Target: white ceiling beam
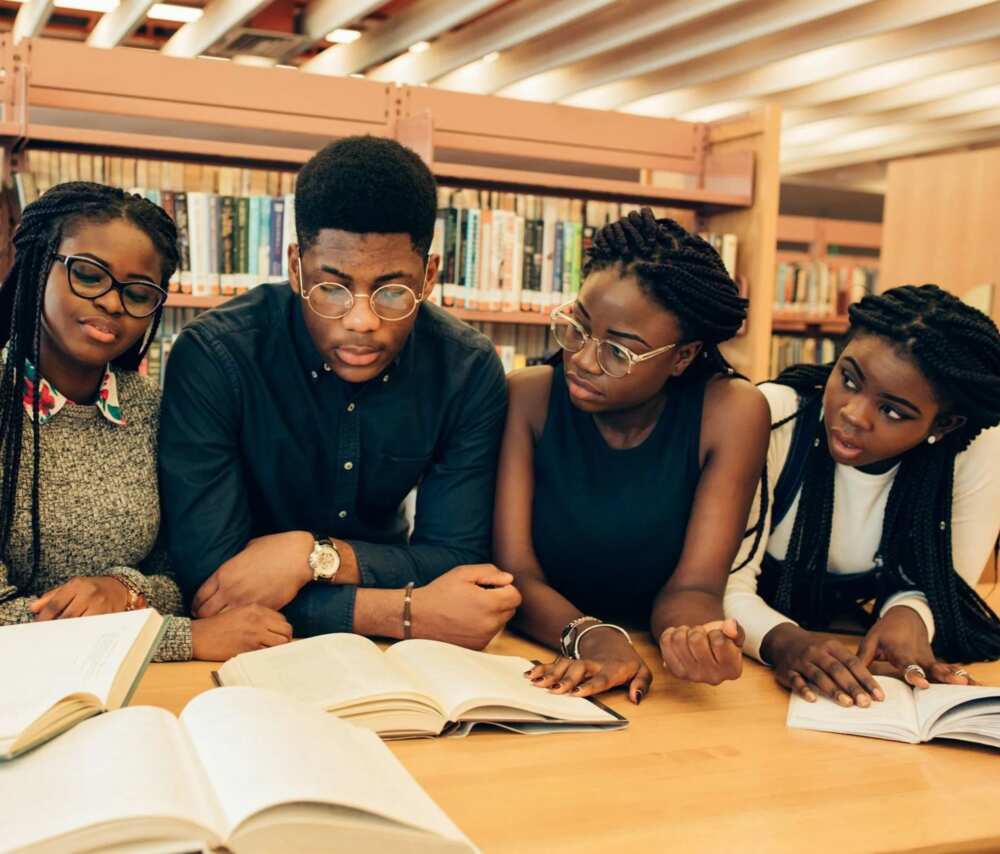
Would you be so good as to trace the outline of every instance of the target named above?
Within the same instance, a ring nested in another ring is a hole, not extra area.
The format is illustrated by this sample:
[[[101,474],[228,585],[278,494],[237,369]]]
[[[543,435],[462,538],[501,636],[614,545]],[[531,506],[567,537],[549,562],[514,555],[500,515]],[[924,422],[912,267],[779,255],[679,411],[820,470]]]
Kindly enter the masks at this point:
[[[469,74],[466,69],[460,69],[434,81],[435,87],[485,94],[497,93],[516,82],[545,72],[558,66],[565,66],[617,47],[631,45],[650,35],[738,4],[739,0],[711,0],[695,5],[688,0],[619,0],[611,6],[586,19],[572,23],[546,37],[519,45],[479,74]]]
[[[945,131],[936,135],[923,133],[901,142],[890,142],[848,152],[821,156],[782,163],[781,170],[782,177],[819,172],[862,163],[895,159],[938,152],[1000,140],[1000,126],[970,131]]]
[[[828,47],[799,54],[784,60],[757,67],[752,70],[698,86],[677,89],[629,103],[623,107],[625,111],[644,115],[671,116],[735,97],[772,97],[793,87],[790,83],[801,85],[832,79],[864,69],[911,57],[972,43],[1000,35],[1000,3],[956,0],[933,0],[928,5],[922,0],[908,0],[906,8],[914,12],[919,8],[929,20],[890,32],[840,43]],[[978,7],[954,14],[946,14],[961,5]]]
[[[12,30],[12,41],[15,46],[24,38],[31,38],[41,34],[51,14],[53,7],[53,0],[28,0],[23,3],[18,11]]]
[[[621,37],[609,41],[602,38],[607,28],[585,34],[593,46],[586,56],[575,60],[562,54],[562,46],[549,48],[559,65],[498,90],[498,94],[541,101],[562,101],[581,91],[669,66],[677,66],[701,57],[714,56],[751,40],[787,30],[803,23],[872,2],[868,0],[816,0],[808,4],[797,0],[773,0],[768,3],[714,4],[708,9],[705,4],[685,2],[671,4],[669,17],[661,11],[649,10],[644,17],[649,23],[637,18],[636,25],[626,29],[620,21]]]
[[[333,46],[300,66],[301,70],[318,74],[345,75],[361,72],[402,52],[417,42],[429,40],[486,11],[495,4],[497,0],[418,0],[396,15],[392,16],[382,25],[351,44]]]
[[[616,0],[520,0],[453,33],[446,34],[432,44],[427,51],[417,54],[406,53],[374,69],[367,74],[368,79],[414,85],[427,82],[477,61],[493,52],[501,52],[559,28],[612,4]],[[479,69],[468,69],[473,73]]]
[[[914,105],[927,100],[957,95],[1000,82],[1000,48],[1000,39],[995,39],[958,49],[902,61],[912,66],[904,84],[890,85],[895,71],[886,74],[884,86],[876,85],[865,93],[846,98],[826,99],[817,107],[783,110],[783,127],[787,129],[814,122],[846,116],[891,110]],[[795,92],[785,94],[795,101]],[[951,59],[947,62],[941,62],[945,54]],[[875,70],[887,68],[879,65]],[[817,84],[818,89],[825,84]]]
[[[178,57],[195,57],[205,52],[228,32],[241,24],[269,4],[270,0],[213,0],[204,8],[204,14],[197,20],[183,25],[161,48],[162,54]]]
[[[307,5],[303,19],[303,33],[316,41],[321,40],[335,29],[345,28],[366,16],[384,4],[384,0],[318,0]]]
[[[149,9],[153,4],[154,0],[122,0],[118,7],[111,11],[104,14],[89,34],[86,42],[88,46],[100,48],[114,48],[130,37],[146,18]]]
[[[813,147],[829,139],[842,138],[863,130],[891,125],[956,117],[1000,107],[1000,84],[981,88],[960,94],[926,101],[907,107],[880,113],[871,113],[847,116],[804,124],[782,132],[781,144],[784,150],[800,149],[807,146]]]

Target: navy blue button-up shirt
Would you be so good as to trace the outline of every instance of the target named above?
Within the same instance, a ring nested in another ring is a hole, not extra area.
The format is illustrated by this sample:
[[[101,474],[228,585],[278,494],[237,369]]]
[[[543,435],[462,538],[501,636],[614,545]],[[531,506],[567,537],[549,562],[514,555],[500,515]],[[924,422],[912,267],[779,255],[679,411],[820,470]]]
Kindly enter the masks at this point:
[[[170,553],[182,587],[189,600],[208,576],[255,537],[292,530],[307,530],[349,541],[357,554],[362,586],[396,588],[411,582],[422,585],[455,566],[489,561],[495,471],[506,406],[504,373],[490,340],[436,306],[423,304],[402,352],[382,375],[362,385],[349,384],[327,370],[302,320],[303,307],[287,285],[262,285],[195,320],[181,333],[170,352],[162,405],[159,453],[163,513]],[[354,585],[308,584],[284,611],[298,637],[353,629]],[[401,508],[405,496],[419,484],[412,536]]]

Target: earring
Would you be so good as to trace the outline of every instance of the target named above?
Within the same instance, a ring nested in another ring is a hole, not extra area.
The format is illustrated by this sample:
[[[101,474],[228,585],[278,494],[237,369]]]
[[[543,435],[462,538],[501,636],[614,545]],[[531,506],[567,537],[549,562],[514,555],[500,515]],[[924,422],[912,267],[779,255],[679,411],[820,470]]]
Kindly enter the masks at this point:
[[[927,442],[930,446],[931,445],[935,444],[937,440],[936,436],[932,434],[932,435],[928,436],[927,438]]]

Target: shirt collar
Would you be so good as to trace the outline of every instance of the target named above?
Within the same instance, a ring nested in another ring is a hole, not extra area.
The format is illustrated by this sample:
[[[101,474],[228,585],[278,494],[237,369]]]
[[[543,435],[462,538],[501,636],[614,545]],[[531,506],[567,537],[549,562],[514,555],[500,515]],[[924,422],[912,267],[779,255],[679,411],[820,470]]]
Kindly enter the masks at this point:
[[[26,358],[22,401],[25,411],[30,417],[33,413],[33,403],[36,384],[38,388],[39,402],[39,424],[43,424],[52,419],[70,401],[43,377],[39,379],[37,368]],[[118,426],[125,426],[127,422],[122,413],[119,401],[116,377],[108,365],[105,370],[94,405],[107,421]]]

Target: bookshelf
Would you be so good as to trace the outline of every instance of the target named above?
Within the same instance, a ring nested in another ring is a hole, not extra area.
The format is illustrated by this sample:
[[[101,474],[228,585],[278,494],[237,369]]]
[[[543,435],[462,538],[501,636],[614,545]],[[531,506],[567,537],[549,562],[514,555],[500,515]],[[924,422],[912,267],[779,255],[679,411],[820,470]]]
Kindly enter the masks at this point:
[[[845,304],[874,289],[879,267],[882,227],[879,223],[783,215],[778,217],[771,361],[771,375],[777,374],[785,367],[798,361],[828,361],[836,356],[836,339],[844,335],[849,327]],[[786,308],[779,306],[779,288],[788,294],[791,288],[803,289],[809,293],[804,304]]]
[[[645,203],[689,210],[700,230],[738,235],[738,275],[748,283],[752,306],[747,334],[726,347],[736,367],[755,380],[767,373],[778,188],[779,109],[772,107],[723,123],[702,124],[360,80],[312,75],[288,69],[265,69],[199,59],[181,59],[129,48],[100,50],[76,43],[39,38],[12,45],[9,34],[0,37],[0,135],[5,179],[24,166],[26,151],[64,151],[199,164],[292,172],[331,139],[361,132],[395,138],[419,152],[443,186],[633,204]],[[460,318],[484,324],[541,328],[548,323],[544,313],[454,310]],[[219,304],[223,297],[172,294],[168,306],[202,310]]]

